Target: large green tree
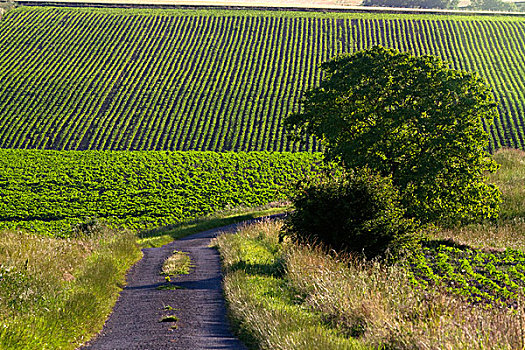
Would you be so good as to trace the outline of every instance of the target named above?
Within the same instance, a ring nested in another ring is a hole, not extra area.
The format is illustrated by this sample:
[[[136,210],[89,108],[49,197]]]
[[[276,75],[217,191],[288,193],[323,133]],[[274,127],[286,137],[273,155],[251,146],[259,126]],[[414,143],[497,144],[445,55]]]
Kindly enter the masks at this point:
[[[303,140],[314,135],[324,146],[326,160],[337,160],[346,168],[368,167],[385,176],[392,176],[393,182],[401,191],[404,205],[409,216],[417,218],[423,222],[435,222],[450,224],[497,217],[500,199],[499,189],[486,182],[485,171],[496,171],[497,165],[487,151],[489,137],[483,128],[483,123],[490,124],[497,115],[496,105],[490,87],[476,74],[450,68],[436,56],[417,56],[377,46],[370,49],[338,57],[321,65],[326,74],[319,87],[308,90],[303,98],[301,111],[286,118],[285,125],[295,139]]]

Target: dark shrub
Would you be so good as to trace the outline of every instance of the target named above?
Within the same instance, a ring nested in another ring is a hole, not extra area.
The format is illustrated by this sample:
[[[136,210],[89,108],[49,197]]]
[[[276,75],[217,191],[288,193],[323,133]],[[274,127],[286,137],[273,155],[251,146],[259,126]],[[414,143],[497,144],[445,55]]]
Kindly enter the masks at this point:
[[[295,210],[288,214],[284,227],[283,234],[289,236],[298,243],[321,243],[338,251],[344,251],[362,254],[367,258],[382,257],[388,256],[397,257],[401,251],[411,248],[418,241],[417,226],[412,219],[403,218],[405,211],[401,206],[398,191],[393,187],[391,179],[374,174],[367,170],[361,170],[334,177],[328,175],[314,181],[309,181],[300,185],[296,194],[292,199]]]

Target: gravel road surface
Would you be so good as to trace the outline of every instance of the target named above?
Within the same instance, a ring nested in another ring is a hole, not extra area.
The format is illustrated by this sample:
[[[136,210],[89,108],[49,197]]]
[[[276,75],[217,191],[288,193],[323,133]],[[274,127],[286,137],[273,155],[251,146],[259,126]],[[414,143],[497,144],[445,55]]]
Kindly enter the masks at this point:
[[[219,255],[216,249],[208,247],[211,239],[221,232],[233,231],[240,223],[206,231],[178,240],[159,248],[148,248],[143,250],[144,257],[128,272],[126,287],[121,293],[113,312],[99,335],[80,349],[181,349],[245,349],[244,345],[230,332],[221,286],[222,278]],[[158,288],[166,284],[164,276],[160,275],[163,262],[175,250],[188,252],[194,266],[190,274],[172,278],[172,284],[182,288],[173,290],[159,290]],[[169,315],[174,315],[179,319],[175,322],[159,322],[162,318]],[[174,310],[165,310],[168,305]]]

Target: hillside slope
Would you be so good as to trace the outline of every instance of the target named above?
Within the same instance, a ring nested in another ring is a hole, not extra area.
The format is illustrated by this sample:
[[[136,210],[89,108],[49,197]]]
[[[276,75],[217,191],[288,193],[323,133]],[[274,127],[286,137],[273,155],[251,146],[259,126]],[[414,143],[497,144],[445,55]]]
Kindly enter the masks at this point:
[[[297,108],[302,90],[319,82],[322,75],[317,65],[335,55],[381,44],[420,54],[431,53],[450,61],[454,67],[477,71],[491,83],[498,100],[501,117],[490,130],[492,150],[504,146],[524,149],[525,57],[525,18],[315,13],[208,10],[179,10],[20,8],[7,14],[0,23],[0,148],[133,150],[288,151],[319,151],[316,141],[303,148],[287,142],[281,127],[282,118]]]

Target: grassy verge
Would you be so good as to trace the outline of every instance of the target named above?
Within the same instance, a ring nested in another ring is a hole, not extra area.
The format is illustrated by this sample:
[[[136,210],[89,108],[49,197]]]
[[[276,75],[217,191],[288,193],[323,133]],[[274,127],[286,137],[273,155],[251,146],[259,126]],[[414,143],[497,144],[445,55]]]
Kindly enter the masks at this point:
[[[278,223],[265,222],[260,224],[245,227],[237,234],[226,234],[217,238],[215,242],[220,251],[226,273],[224,284],[226,298],[229,306],[229,313],[234,323],[239,336],[250,348],[275,349],[361,349],[357,342],[344,336],[325,323],[321,315],[308,309],[298,297],[294,289],[290,287],[284,271],[285,265],[283,248],[278,242]]]
[[[451,229],[436,229],[418,254],[394,266],[387,266],[377,262],[367,262],[344,256],[331,256],[321,249],[295,245],[289,242],[279,243],[277,238],[281,223],[266,222],[241,229],[236,235],[226,234],[216,240],[226,273],[224,285],[230,315],[238,332],[251,348],[274,349],[300,349],[313,347],[326,349],[351,348],[412,349],[516,349],[525,347],[524,316],[525,270],[525,152],[503,149],[494,156],[502,168],[490,178],[501,188],[503,196],[501,216],[498,221]]]
[[[255,208],[247,208],[241,207],[229,210],[222,211],[194,220],[177,225],[164,227],[154,230],[141,232],[139,236],[138,243],[141,248],[159,247],[169,243],[176,239],[179,239],[188,235],[243,221],[274,214],[283,213],[287,210],[287,203],[283,202],[278,202]]]
[[[5,231],[0,233],[0,349],[75,349],[100,330],[112,308],[125,281],[125,274],[129,267],[142,256],[135,242],[137,236],[131,231],[113,231],[103,228],[86,236],[67,239],[60,239],[19,232]]]
[[[184,224],[142,233],[140,239],[133,231],[111,230],[94,221],[81,227],[74,238],[58,238],[17,231],[0,231],[0,349],[73,349],[84,343],[100,330],[113,307],[125,281],[125,273],[141,256],[140,247],[159,246],[189,234],[261,216],[283,212],[285,203],[278,203],[258,208],[239,208],[218,213]],[[164,264],[163,271],[168,277],[181,273],[187,273],[191,267],[191,261],[185,253],[176,252]]]
[[[278,243],[279,222],[266,222],[243,228],[236,235],[228,234],[219,237],[216,242],[221,254],[226,275],[224,285],[230,315],[239,335],[252,349],[351,349],[370,348],[393,349],[436,349],[440,348],[467,349],[514,349],[523,346],[521,314],[506,308],[490,308],[472,304],[465,298],[450,293],[436,285],[432,288],[425,288],[409,282],[412,275],[406,264],[387,266],[377,263],[368,263],[348,257],[331,257],[320,249]]]

